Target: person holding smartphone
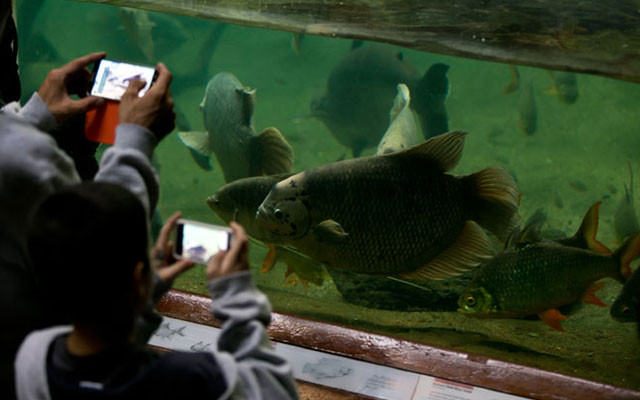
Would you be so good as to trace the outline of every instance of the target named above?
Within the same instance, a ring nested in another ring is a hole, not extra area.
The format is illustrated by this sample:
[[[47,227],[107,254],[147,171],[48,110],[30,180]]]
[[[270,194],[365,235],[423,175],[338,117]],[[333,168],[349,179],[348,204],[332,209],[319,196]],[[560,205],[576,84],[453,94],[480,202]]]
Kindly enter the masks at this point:
[[[47,196],[65,187],[79,183],[80,179],[72,160],[47,132],[70,117],[98,106],[104,101],[92,95],[73,99],[72,94],[85,94],[90,83],[90,73],[87,67],[105,57],[104,51],[76,59],[49,73],[40,88],[22,108],[17,102],[8,103],[0,111],[0,310],[5,319],[0,334],[0,398],[11,398],[13,382],[13,358],[20,342],[31,329],[60,322],[56,312],[45,311],[34,284],[32,272],[29,267],[26,245],[26,222],[33,213],[37,204]],[[155,83],[143,97],[138,97],[138,91],[144,86],[144,82],[132,80],[120,103],[115,145],[104,152],[95,181],[118,183],[133,193],[149,215],[154,211],[158,197],[158,177],[150,161],[155,146],[174,128],[173,102],[170,89],[172,74],[160,62],[157,66],[158,77]]]
[[[267,298],[254,285],[248,262],[248,238],[241,225],[231,222],[232,237],[230,249],[216,253],[207,263],[206,275],[212,300],[211,312],[222,324],[220,335],[213,339],[210,351],[158,353],[135,341],[137,327],[134,323],[151,297],[157,299],[160,292],[151,279],[153,270],[164,282],[169,282],[195,263],[188,260],[174,261],[170,237],[180,216],[177,212],[165,224],[153,249],[149,253],[146,212],[133,195],[119,186],[97,182],[86,182],[63,190],[48,197],[38,208],[29,228],[28,245],[36,274],[50,300],[68,313],[73,326],[59,326],[33,332],[23,342],[16,358],[16,388],[18,399],[101,399],[110,398],[133,399],[294,399],[298,397],[290,365],[275,352],[266,335],[266,328],[270,321],[271,311]]]

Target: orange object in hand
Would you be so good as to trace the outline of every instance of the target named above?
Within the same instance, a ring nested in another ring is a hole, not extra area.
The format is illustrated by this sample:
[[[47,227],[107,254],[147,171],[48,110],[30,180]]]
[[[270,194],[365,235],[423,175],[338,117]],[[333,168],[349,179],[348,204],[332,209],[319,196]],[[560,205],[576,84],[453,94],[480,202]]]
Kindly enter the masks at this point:
[[[101,106],[86,112],[85,131],[85,135],[87,139],[93,141],[110,145],[113,145],[115,141],[115,133],[118,122],[119,102],[107,100]]]

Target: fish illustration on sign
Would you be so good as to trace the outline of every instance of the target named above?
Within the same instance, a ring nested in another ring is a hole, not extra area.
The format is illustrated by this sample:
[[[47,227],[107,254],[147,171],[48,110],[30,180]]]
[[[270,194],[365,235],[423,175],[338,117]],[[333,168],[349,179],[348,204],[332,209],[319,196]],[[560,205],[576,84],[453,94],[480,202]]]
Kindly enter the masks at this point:
[[[220,72],[211,79],[207,86],[204,98],[200,106],[203,113],[206,132],[188,131],[180,131],[177,136],[195,155],[196,163],[210,170],[210,165],[203,163],[202,159],[207,159],[212,153],[216,156],[227,183],[244,177],[275,174],[289,172],[293,165],[293,150],[276,127],[268,127],[259,135],[255,134],[252,122],[256,91],[243,86],[233,74],[226,72]]]
[[[494,254],[494,246],[480,226],[505,239],[512,228],[517,209],[518,193],[516,185],[510,175],[500,168],[490,167],[470,175],[458,176],[446,174],[459,162],[466,132],[456,131],[434,137],[424,143],[396,153],[352,159],[328,164],[301,172],[279,182],[273,187],[258,209],[256,217],[261,227],[279,238],[280,243],[289,245],[324,264],[328,268],[346,269],[355,272],[419,279],[440,279],[459,274],[472,268]]]
[[[341,360],[332,358],[326,358],[322,357],[317,363],[305,363],[302,370],[303,374],[309,375],[318,380],[325,379],[337,378],[350,375],[354,372],[353,368],[346,366]]]
[[[190,350],[191,350],[195,352],[200,352],[211,351],[210,347],[212,343],[205,343],[202,341],[200,341],[190,346]]]
[[[184,337],[185,336],[184,331],[186,325],[176,328],[172,329],[169,322],[164,322],[158,329],[155,334],[157,337],[170,340],[176,335]]]

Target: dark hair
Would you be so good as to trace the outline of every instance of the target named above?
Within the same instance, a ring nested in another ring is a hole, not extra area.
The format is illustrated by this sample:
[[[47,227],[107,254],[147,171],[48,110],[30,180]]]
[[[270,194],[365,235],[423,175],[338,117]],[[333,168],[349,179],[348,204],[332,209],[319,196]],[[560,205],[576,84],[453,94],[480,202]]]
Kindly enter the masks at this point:
[[[61,190],[45,199],[38,207],[30,224],[28,234],[28,250],[37,280],[48,305],[54,307],[54,313],[75,323],[113,324],[130,323],[134,297],[133,271],[136,264],[141,261],[149,271],[147,222],[143,206],[131,192],[119,186],[108,183],[87,182]]]

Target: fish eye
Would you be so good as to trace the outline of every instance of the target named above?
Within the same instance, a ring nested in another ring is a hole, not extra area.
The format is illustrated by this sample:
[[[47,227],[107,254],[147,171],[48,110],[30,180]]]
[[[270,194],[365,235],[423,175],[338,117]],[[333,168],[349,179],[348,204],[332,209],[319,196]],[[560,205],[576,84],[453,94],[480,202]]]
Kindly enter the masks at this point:
[[[467,296],[465,299],[465,301],[466,305],[471,307],[475,305],[476,304],[476,300],[474,296]]]
[[[622,313],[624,314],[628,314],[631,310],[630,307],[626,306],[625,305],[622,309]]]
[[[278,219],[282,219],[283,217],[283,213],[280,209],[276,209],[274,212],[274,216]]]

